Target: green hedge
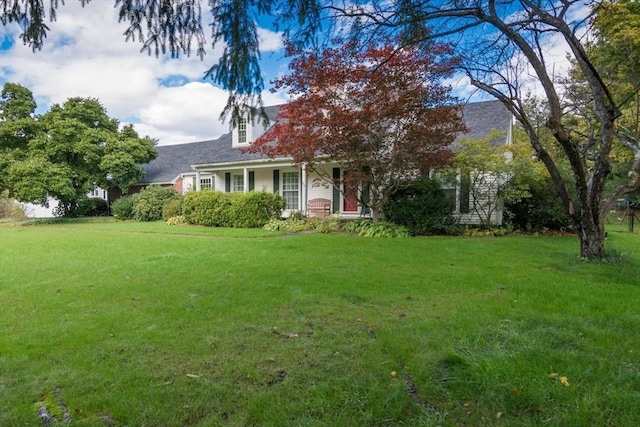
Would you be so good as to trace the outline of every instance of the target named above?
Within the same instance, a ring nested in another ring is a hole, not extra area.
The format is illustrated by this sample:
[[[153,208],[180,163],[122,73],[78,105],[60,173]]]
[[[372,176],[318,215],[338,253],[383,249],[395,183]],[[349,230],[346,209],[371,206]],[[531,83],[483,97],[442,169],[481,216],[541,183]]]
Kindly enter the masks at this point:
[[[167,203],[180,198],[180,197],[174,189],[169,187],[163,187],[155,185],[152,185],[147,187],[139,193],[133,196],[133,219],[140,221],[156,221],[162,219],[163,207]]]
[[[111,209],[112,215],[116,218],[120,220],[129,220],[133,219],[133,207],[134,201],[132,196],[123,196],[113,201],[111,205]]]
[[[438,182],[427,177],[423,177],[415,181],[395,192],[383,208],[384,217],[387,221],[404,227],[413,235],[425,235],[446,233],[454,226],[455,222],[451,215],[453,206],[453,202],[447,195]]]
[[[247,228],[261,228],[273,218],[279,218],[285,206],[285,201],[280,195],[263,192],[235,193],[226,193],[204,190],[197,192],[192,192],[186,195],[183,204],[183,213],[187,221],[191,224],[209,226]]]

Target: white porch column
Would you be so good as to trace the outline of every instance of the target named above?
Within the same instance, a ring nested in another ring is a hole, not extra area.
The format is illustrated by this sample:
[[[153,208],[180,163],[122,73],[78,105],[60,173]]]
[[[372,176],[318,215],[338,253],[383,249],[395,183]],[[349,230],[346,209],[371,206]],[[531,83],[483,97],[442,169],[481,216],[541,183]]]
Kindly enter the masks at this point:
[[[308,180],[307,173],[307,168],[305,163],[301,163],[301,182],[300,199],[299,203],[300,205],[300,209],[306,216],[307,212],[307,184]]]
[[[197,191],[201,191],[201,174],[199,170],[196,170],[196,179],[195,186],[196,184],[195,190]]]
[[[244,167],[246,168],[243,168],[243,192],[246,193],[248,192],[249,182],[249,177],[248,168]]]

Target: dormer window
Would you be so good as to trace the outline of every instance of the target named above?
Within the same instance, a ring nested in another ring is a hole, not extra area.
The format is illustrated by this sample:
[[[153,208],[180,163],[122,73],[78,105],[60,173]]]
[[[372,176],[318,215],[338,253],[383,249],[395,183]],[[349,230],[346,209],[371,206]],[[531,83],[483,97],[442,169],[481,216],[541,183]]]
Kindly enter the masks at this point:
[[[253,140],[253,128],[246,117],[244,117],[239,119],[232,129],[232,145],[235,147],[245,147],[249,145]]]
[[[238,144],[245,144],[248,142],[247,137],[247,121],[245,118],[241,118],[238,123]]]

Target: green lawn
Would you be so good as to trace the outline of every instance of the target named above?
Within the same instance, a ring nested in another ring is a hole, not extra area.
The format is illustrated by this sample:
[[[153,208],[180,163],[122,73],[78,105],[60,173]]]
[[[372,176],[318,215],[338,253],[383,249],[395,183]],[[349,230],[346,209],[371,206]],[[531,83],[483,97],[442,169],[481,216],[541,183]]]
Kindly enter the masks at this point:
[[[135,223],[107,222],[29,226],[0,225],[0,426],[43,425],[40,415],[70,420],[72,425],[184,426],[241,425],[277,426],[448,425],[632,426],[640,419],[640,235],[612,225],[607,246],[615,250],[607,263],[587,263],[579,259],[576,237],[541,237],[372,239],[335,235],[311,234],[287,235],[259,230],[227,230]]]

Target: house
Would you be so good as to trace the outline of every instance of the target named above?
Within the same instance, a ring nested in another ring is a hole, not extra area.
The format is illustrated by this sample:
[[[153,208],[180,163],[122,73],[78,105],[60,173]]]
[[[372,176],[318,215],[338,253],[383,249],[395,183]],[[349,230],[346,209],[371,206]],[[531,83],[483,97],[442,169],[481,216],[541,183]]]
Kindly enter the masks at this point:
[[[144,167],[145,177],[134,192],[147,185],[154,184],[173,187],[180,193],[205,189],[227,192],[239,192],[258,191],[277,192],[286,199],[285,217],[293,211],[300,211],[307,214],[314,213],[309,211],[309,200],[327,200],[329,213],[345,218],[357,218],[364,212],[358,202],[359,187],[342,188],[347,170],[334,163],[328,163],[323,166],[326,173],[334,178],[335,185],[322,180],[316,172],[307,170],[305,165],[295,165],[289,157],[270,159],[254,153],[246,153],[242,149],[247,147],[267,130],[260,125],[244,120],[236,128],[216,139],[184,144],[157,147],[158,157]],[[498,100],[465,104],[462,114],[470,133],[461,136],[468,138],[478,138],[486,135],[493,130],[504,131],[504,143],[510,143],[512,131],[512,116]],[[456,214],[467,215],[461,207],[461,203],[468,202],[468,197],[461,193],[461,184],[456,187]],[[265,107],[270,123],[275,123],[279,106]],[[469,217],[464,222],[473,222],[473,218]]]

